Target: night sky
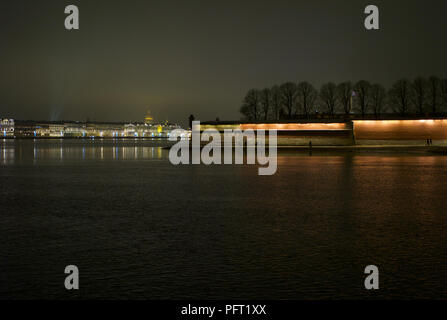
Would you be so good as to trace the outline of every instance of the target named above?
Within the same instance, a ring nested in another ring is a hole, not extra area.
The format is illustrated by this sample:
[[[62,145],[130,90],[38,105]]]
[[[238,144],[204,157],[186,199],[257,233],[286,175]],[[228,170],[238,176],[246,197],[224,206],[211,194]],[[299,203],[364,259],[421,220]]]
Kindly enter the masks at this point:
[[[191,112],[200,120],[236,120],[240,118],[239,108],[246,91],[251,88],[261,88],[288,81],[308,80],[318,88],[323,82],[365,79],[388,86],[398,78],[433,75],[447,77],[447,47],[446,43],[447,19],[447,0],[405,1],[401,0],[373,1],[352,0],[234,1],[196,1],[106,0],[74,1],[1,0],[0,5],[0,116],[18,119],[55,120],[142,121],[147,109],[151,110],[156,119],[184,123]],[[369,3],[379,6],[381,31],[365,31],[363,10]],[[64,7],[70,4],[78,5],[80,12],[80,31],[67,31],[64,27]]]

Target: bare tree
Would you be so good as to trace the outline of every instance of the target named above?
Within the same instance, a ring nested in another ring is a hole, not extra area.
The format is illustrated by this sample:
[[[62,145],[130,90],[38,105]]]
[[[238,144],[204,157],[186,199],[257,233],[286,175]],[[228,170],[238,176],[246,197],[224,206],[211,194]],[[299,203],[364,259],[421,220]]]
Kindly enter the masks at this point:
[[[441,87],[441,83],[440,79],[434,76],[433,76],[428,79],[428,97],[429,103],[428,101],[431,110],[433,114],[435,114],[439,111],[440,103]]]
[[[309,116],[311,110],[314,106],[314,104],[318,94],[315,88],[310,83],[306,82],[300,82],[297,87],[298,95],[298,105],[301,109],[303,114],[307,117]]]
[[[413,81],[412,86],[412,101],[417,110],[417,112],[421,115],[425,114],[424,113],[427,97],[427,95],[428,83],[426,79],[421,77],[418,77]]]
[[[357,82],[355,86],[355,91],[359,108],[362,115],[363,118],[367,112],[369,108],[370,92],[371,85],[368,81],[362,80],[358,82]]]
[[[240,112],[249,120],[258,120],[260,117],[260,110],[261,112],[260,103],[260,94],[259,90],[255,89],[250,89],[252,90],[249,90],[243,101],[243,103],[240,109]]]
[[[411,102],[411,86],[409,80],[403,79],[394,83],[392,87],[389,92],[389,96],[390,102],[394,109],[398,112],[404,117],[409,111]]]
[[[375,117],[378,118],[384,109],[386,96],[386,91],[384,87],[382,85],[378,84],[373,84],[375,85],[372,85],[370,90],[371,102],[372,107]]]
[[[387,108],[404,115],[415,111],[422,115],[429,111],[434,114],[447,110],[447,80],[433,76],[428,79],[419,76],[410,82],[404,79],[395,82],[391,89],[387,92],[381,84],[372,84],[365,80],[358,81],[354,86],[349,80],[338,85],[331,82],[323,84],[319,92],[308,82],[304,81],[297,84],[290,82],[285,83],[280,86],[276,85],[271,88],[266,88],[262,90],[254,89],[249,90],[244,99],[240,111],[247,119],[255,121],[272,119],[276,120],[283,119],[291,119],[299,113],[309,117],[314,108],[317,98],[319,104],[323,104],[329,114],[334,117],[340,110],[348,116],[352,111],[354,97],[356,106],[363,117],[372,111],[377,118]]]
[[[271,92],[269,88],[266,88],[262,90],[260,94],[260,98],[263,116],[264,116],[264,120],[267,120],[268,118],[271,106]]]
[[[274,120],[278,120],[279,118],[281,107],[282,109],[281,102],[281,91],[279,87],[279,86],[276,85],[271,88],[271,101],[272,105],[273,117]]]
[[[338,102],[337,95],[337,86],[333,83],[331,82],[326,84],[322,85],[320,92],[320,98],[321,100],[324,104],[328,112],[332,117],[335,115]]]
[[[338,100],[343,108],[344,113],[347,115],[351,113],[352,109],[352,93],[353,89],[352,87],[352,83],[348,81],[349,82],[344,82],[338,85],[337,88],[337,94]]]
[[[444,107],[446,107],[447,109],[447,79],[443,79],[442,81],[441,79],[441,90],[444,103]]]
[[[282,104],[286,110],[289,118],[292,118],[293,109],[294,109],[296,105],[297,93],[297,87],[295,83],[289,82],[284,84],[280,86],[281,92],[281,96]]]

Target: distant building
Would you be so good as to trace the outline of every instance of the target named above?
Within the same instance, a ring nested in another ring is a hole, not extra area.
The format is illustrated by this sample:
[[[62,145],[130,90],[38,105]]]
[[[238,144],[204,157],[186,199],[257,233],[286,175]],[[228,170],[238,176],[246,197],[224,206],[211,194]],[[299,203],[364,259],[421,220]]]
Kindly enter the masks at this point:
[[[124,122],[89,122],[67,121],[26,121],[5,119],[1,120],[0,125],[1,134],[5,137],[30,138],[165,138],[169,137],[171,131],[181,127],[177,125],[168,123],[156,123],[148,111],[144,122],[122,123]]]
[[[124,133],[125,126],[121,123],[108,123],[96,122],[94,123],[87,123],[85,129],[85,137],[90,137],[111,138],[124,137],[123,131]]]
[[[36,122],[32,121],[26,121],[17,120],[14,124],[14,136],[17,137],[34,137],[36,134],[36,129],[37,125]]]
[[[67,122],[69,123],[64,123],[64,137],[85,137],[86,135],[86,125],[85,123],[77,122]]]
[[[13,137],[14,135],[14,130],[15,128],[13,119],[1,119],[0,124],[0,131],[2,136],[5,137]]]

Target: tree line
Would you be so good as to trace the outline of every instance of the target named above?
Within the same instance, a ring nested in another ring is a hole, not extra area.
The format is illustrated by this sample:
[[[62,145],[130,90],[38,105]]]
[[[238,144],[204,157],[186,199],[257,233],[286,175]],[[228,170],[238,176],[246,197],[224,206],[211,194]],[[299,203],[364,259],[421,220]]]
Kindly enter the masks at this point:
[[[388,90],[380,84],[372,84],[368,81],[362,80],[355,83],[348,81],[337,84],[331,82],[323,84],[319,90],[307,81],[296,83],[290,82],[263,89],[250,89],[244,98],[240,111],[246,120],[253,121],[310,118],[321,116],[330,117],[348,116],[354,114],[364,117],[373,115],[378,118],[385,113],[403,116],[418,115],[438,115],[444,113],[447,108],[447,80],[432,76],[428,78],[418,77],[413,80],[402,79],[397,81]]]

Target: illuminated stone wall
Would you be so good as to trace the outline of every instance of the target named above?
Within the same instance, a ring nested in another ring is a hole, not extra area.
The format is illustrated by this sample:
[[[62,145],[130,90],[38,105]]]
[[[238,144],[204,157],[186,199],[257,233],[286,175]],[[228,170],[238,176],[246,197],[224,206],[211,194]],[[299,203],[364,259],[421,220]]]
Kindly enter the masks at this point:
[[[278,146],[301,146],[308,145],[311,140],[314,146],[341,146],[357,144],[358,145],[425,145],[428,138],[431,139],[434,145],[447,145],[447,119],[422,119],[420,120],[354,120],[351,122],[330,122],[324,123],[320,122],[298,123],[268,123],[264,124],[260,123],[253,124],[247,123],[240,123],[222,124],[206,123],[201,125],[200,130],[213,129],[223,133],[225,129],[254,130],[276,130],[278,135]]]
[[[354,141],[352,131],[352,123],[348,122],[342,122],[340,123],[335,122],[331,123],[304,123],[252,124],[248,123],[240,124],[200,124],[200,131],[212,129],[219,131],[221,133],[228,129],[235,130],[275,130],[277,133],[277,142],[278,146],[308,146],[311,141],[313,146],[342,146],[353,145]]]
[[[354,120],[354,133],[356,144],[363,145],[379,144],[394,145],[424,145],[427,139],[432,139],[434,145],[447,145],[447,119],[440,119],[438,120]]]

